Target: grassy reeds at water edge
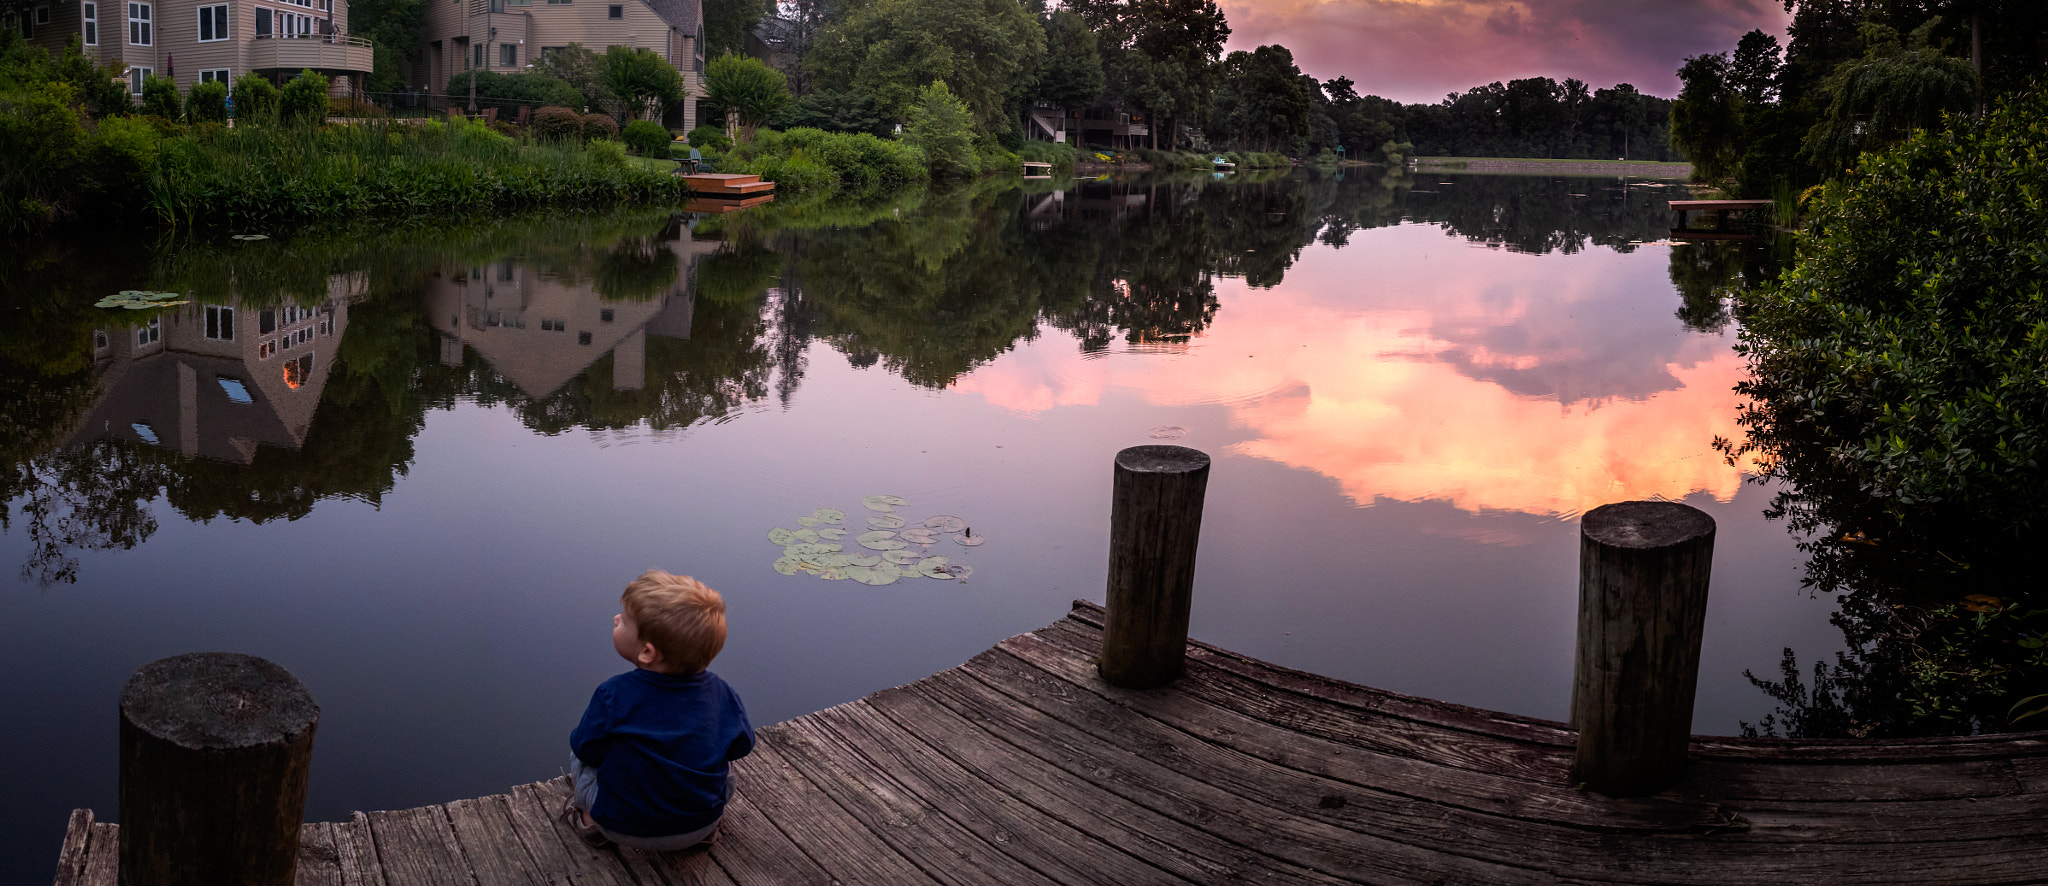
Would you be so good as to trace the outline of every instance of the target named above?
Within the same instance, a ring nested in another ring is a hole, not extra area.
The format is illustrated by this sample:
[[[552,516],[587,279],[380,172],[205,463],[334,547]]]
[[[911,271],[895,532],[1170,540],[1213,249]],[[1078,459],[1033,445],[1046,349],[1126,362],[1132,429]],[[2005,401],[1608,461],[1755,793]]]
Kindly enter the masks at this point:
[[[478,124],[457,121],[410,124],[383,121],[315,126],[196,127],[184,134],[162,138],[147,183],[142,213],[163,224],[250,224],[372,216],[401,217],[454,212],[576,205],[599,205],[681,198],[687,187],[677,178],[625,163],[623,146],[615,142],[521,143]]]

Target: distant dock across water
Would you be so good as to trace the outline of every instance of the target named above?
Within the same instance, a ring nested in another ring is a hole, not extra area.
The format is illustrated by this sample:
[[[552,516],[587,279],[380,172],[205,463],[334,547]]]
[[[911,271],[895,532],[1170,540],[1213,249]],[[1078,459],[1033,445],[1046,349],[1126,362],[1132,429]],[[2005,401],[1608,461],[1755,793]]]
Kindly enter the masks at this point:
[[[733,765],[736,795],[712,846],[673,854],[586,848],[557,819],[568,788],[563,778],[515,787],[503,794],[302,826],[296,880],[301,886],[810,884],[1469,883],[1824,883],[1975,884],[2037,882],[2048,875],[2048,733],[1902,741],[1776,741],[1694,737],[1689,774],[1675,787],[1648,797],[1615,800],[1576,788],[1568,775],[1576,734],[1563,725],[1376,690],[1268,664],[1194,641],[1186,646],[1186,674],[1167,689],[1117,690],[1097,675],[1105,610],[1080,601],[1065,619],[1005,641],[953,670],[761,730],[758,751]],[[114,886],[119,827],[74,812],[55,879],[56,886]]]
[[[1648,161],[1498,158],[1418,157],[1411,160],[1412,168],[1418,171],[1597,177],[1630,177],[1668,179],[1685,179],[1691,174],[1690,163]]]

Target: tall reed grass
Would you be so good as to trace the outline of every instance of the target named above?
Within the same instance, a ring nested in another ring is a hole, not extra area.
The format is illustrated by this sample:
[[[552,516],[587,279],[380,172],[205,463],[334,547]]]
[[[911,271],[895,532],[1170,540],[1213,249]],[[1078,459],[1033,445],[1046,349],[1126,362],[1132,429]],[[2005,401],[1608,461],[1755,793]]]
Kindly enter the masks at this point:
[[[523,144],[474,123],[370,121],[317,127],[291,126],[196,127],[186,134],[165,138],[146,190],[147,213],[168,225],[215,223],[240,225],[374,216],[391,217],[557,206],[605,205],[681,198],[687,189],[677,178],[625,164],[622,150],[593,150],[583,145]]]

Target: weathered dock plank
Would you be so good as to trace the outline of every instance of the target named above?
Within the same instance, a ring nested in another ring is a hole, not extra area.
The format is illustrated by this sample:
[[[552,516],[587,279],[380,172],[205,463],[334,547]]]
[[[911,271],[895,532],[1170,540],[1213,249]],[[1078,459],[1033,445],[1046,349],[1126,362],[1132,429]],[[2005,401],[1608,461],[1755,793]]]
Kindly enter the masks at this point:
[[[559,818],[569,789],[564,777],[515,787],[503,794],[302,826],[298,872],[301,886],[753,886],[757,884],[1382,884],[1719,884],[1781,881],[1921,885],[2048,883],[2048,734],[1898,741],[1799,742],[1695,737],[1685,779],[1652,796],[1617,800],[1582,790],[1569,779],[1576,735],[1561,724],[1413,698],[1279,667],[1191,642],[1183,678],[1163,689],[1117,689],[1097,674],[1102,610],[1080,603],[1067,619],[999,644],[956,669],[760,731],[757,753],[734,764],[735,795],[715,841],[680,853],[586,848]],[[119,828],[76,811],[58,853],[57,886],[114,886]]]

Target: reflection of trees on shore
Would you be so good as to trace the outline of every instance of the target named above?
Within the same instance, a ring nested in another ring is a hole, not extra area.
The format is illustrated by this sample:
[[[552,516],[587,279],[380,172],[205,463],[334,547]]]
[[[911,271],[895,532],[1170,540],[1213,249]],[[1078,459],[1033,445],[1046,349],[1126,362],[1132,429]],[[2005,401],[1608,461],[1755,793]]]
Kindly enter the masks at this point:
[[[1616,179],[1530,176],[1428,174],[1414,184],[1402,206],[1408,219],[1439,224],[1446,230],[1478,243],[1498,244],[1513,251],[1537,254],[1582,252],[1589,244],[1610,247],[1621,253],[1634,250],[1636,242],[1664,240],[1669,228],[1668,200],[1685,198],[1684,190]]]

